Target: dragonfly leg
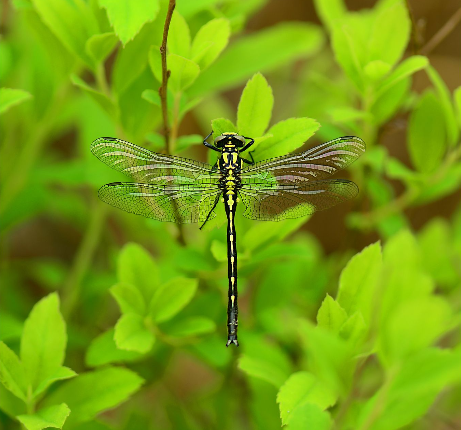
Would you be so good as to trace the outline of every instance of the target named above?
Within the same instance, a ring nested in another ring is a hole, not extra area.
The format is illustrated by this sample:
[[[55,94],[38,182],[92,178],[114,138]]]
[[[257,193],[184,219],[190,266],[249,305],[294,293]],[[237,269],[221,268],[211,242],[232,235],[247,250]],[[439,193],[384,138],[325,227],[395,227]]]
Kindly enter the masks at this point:
[[[211,131],[209,135],[204,139],[203,144],[207,147],[215,151],[220,152],[221,152],[221,150],[213,145],[213,144],[207,142],[207,139],[212,135],[213,131]]]
[[[250,139],[250,141],[243,146],[240,150],[239,152],[243,152],[250,148],[254,143],[254,139],[246,137],[243,138],[248,139]]]
[[[251,159],[251,161],[246,159],[242,157],[239,158],[243,159],[241,160],[247,164],[254,165],[255,163],[252,153],[255,151],[251,151],[248,153]]]
[[[215,199],[213,206],[210,211],[209,211],[205,220],[201,226],[199,228],[200,230],[204,227],[206,223],[209,219],[210,216],[217,205],[221,196],[221,194],[218,194],[218,195]]]

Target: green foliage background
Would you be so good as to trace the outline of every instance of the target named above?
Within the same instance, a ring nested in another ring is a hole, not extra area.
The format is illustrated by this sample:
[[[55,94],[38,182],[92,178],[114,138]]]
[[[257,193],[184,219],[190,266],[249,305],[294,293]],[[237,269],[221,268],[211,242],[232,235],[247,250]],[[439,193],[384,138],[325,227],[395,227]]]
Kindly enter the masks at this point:
[[[225,230],[222,215],[203,232],[192,226],[164,224],[114,210],[97,201],[98,186],[123,179],[90,155],[89,144],[101,135],[118,137],[163,152],[159,90],[161,74],[159,47],[167,8],[166,0],[16,0],[2,5],[7,31],[0,44],[1,218],[0,427],[37,430],[49,427],[86,430],[125,429],[272,429],[349,430],[440,429],[461,428],[461,204],[448,212],[438,209],[448,197],[459,201],[461,178],[461,86],[451,92],[427,57],[418,53],[418,39],[405,1],[379,0],[371,8],[350,12],[342,0],[313,1],[321,23],[283,22],[252,32],[244,30],[250,18],[258,16],[266,5],[266,0],[178,0],[169,35],[169,111],[172,153],[214,161],[200,144],[207,132],[237,131],[256,138],[254,157],[259,160],[291,152],[304,146],[345,135],[357,135],[367,142],[367,152],[341,177],[351,177],[362,189],[357,201],[310,218],[263,224],[237,217],[240,302],[240,348],[224,348],[227,288]],[[389,131],[396,127],[406,135],[406,151],[391,151]],[[438,213],[415,225],[410,215],[432,207]],[[425,91],[415,91],[411,81],[416,72],[428,81]],[[332,232],[333,242],[326,246],[318,227]]]

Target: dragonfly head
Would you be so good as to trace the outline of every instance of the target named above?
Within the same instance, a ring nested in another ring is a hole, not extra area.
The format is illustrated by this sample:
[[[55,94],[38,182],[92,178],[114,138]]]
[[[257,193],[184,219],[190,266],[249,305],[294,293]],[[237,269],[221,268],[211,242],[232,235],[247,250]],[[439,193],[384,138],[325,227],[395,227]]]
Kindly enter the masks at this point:
[[[244,146],[246,142],[245,137],[241,136],[234,132],[226,132],[218,136],[214,141],[215,145],[219,148],[223,148],[226,145],[232,145],[238,148],[240,148]]]

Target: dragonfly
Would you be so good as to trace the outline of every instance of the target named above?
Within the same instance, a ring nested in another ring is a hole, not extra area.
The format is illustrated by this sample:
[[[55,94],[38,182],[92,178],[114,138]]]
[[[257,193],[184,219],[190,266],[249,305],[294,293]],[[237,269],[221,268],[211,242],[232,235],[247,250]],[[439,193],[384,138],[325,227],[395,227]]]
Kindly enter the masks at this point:
[[[278,221],[310,215],[356,197],[359,191],[357,185],[350,180],[330,178],[332,174],[351,165],[365,150],[365,142],[357,136],[340,137],[304,151],[255,162],[250,151],[248,159],[241,155],[254,145],[254,139],[232,132],[224,132],[209,143],[212,132],[202,141],[206,147],[220,154],[215,165],[177,156],[157,153],[118,138],[104,137],[96,139],[91,146],[92,153],[100,160],[112,168],[128,176],[133,182],[112,182],[101,187],[98,194],[101,200],[119,209],[153,219],[178,223],[201,223],[200,228],[216,216],[216,207],[222,201],[227,218],[228,294],[227,320],[228,346],[232,344],[239,346],[237,335],[238,322],[237,257],[235,222],[236,207],[241,202],[244,208],[243,216],[253,220],[268,221]]]

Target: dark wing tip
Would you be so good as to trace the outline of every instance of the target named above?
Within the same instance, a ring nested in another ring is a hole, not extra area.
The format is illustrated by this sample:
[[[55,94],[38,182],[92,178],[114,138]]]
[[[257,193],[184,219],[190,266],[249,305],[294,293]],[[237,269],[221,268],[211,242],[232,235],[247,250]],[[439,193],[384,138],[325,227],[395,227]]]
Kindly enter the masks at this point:
[[[362,138],[355,136],[342,136],[344,137],[339,138],[344,141],[353,141],[363,146],[363,148],[359,148],[363,151],[367,150],[366,149],[366,144]]]

